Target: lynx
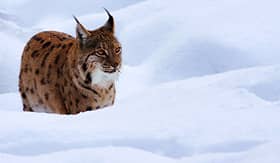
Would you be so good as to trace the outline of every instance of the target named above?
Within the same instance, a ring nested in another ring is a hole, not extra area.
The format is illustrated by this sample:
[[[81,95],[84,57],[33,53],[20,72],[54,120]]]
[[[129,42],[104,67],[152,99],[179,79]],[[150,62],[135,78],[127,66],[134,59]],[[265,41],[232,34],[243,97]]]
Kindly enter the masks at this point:
[[[115,96],[115,82],[119,75],[121,67],[121,45],[114,34],[114,17],[105,9],[109,18],[105,24],[96,30],[87,30],[79,21],[75,16],[73,16],[77,24],[76,29],[76,37],[60,32],[52,31],[47,31],[41,32],[33,36],[28,42],[23,51],[19,79],[19,89],[22,99],[24,111],[43,112],[63,114],[74,114],[106,107],[114,104]]]

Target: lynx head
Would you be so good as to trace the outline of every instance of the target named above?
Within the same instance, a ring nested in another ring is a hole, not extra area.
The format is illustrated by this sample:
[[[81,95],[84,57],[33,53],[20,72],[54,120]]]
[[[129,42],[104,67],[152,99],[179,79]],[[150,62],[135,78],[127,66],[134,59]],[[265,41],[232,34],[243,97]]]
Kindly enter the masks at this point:
[[[79,73],[82,77],[86,84],[99,84],[103,85],[109,82],[112,82],[117,79],[121,66],[121,45],[118,41],[114,34],[114,19],[112,15],[105,9],[105,10],[109,17],[106,23],[101,27],[95,30],[88,30],[80,23],[76,17],[73,17],[77,23],[76,32],[76,36],[77,46],[76,57],[78,58],[77,62],[77,66]]]

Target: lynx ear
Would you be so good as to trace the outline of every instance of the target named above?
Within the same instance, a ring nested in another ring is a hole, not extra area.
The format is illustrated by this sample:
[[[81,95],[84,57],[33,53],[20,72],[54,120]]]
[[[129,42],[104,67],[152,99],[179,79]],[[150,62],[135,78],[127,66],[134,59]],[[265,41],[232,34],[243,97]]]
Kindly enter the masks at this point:
[[[79,21],[74,15],[73,17],[75,20],[77,24],[76,29],[76,37],[81,41],[85,41],[83,40],[87,39],[90,34],[88,30],[86,30],[86,29]]]
[[[106,12],[108,16],[109,17],[107,21],[104,25],[103,27],[113,33],[114,33],[114,18],[113,17],[105,7],[104,9]]]

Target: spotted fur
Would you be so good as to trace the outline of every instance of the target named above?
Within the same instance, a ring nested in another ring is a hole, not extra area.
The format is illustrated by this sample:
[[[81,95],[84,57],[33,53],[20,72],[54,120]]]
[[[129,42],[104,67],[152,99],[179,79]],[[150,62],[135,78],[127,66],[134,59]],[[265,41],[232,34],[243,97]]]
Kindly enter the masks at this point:
[[[105,25],[95,30],[88,30],[74,17],[77,23],[76,32],[76,38],[62,32],[50,31],[41,32],[33,36],[25,47],[22,56],[20,73],[19,78],[19,89],[22,98],[24,111],[49,112],[63,114],[76,114],[81,112],[94,110],[108,106],[113,105],[115,98],[115,80],[117,79],[121,66],[121,46],[114,34],[114,19],[106,9],[109,18]]]

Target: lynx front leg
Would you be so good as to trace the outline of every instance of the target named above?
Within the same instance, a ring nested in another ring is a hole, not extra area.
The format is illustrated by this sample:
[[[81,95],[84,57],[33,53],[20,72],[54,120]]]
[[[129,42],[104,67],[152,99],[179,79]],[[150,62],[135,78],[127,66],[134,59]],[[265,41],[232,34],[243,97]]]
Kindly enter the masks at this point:
[[[22,100],[23,104],[23,111],[33,112],[32,107],[31,107],[29,102],[25,93],[21,93]]]

